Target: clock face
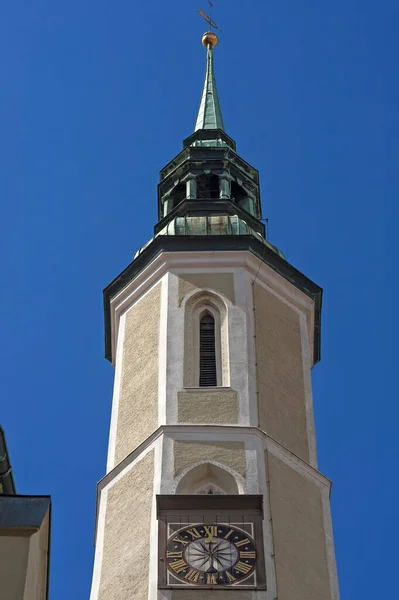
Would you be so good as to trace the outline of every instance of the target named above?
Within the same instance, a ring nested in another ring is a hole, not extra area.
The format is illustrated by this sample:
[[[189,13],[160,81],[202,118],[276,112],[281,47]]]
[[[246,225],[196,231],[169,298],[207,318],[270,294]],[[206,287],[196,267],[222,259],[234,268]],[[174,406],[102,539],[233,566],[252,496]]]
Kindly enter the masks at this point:
[[[200,586],[233,585],[240,585],[254,573],[256,562],[256,551],[253,539],[245,530],[232,524],[194,524],[174,531],[167,541],[166,562],[169,574],[183,584]],[[247,523],[246,527],[252,531],[252,523]]]

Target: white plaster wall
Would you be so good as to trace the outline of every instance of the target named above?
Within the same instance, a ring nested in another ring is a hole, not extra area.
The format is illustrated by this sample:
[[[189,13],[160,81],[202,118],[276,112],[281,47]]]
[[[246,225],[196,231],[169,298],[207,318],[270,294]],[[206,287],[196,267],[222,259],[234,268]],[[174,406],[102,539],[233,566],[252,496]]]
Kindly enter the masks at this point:
[[[190,297],[198,294],[198,289],[188,294],[179,308],[178,303],[178,277],[186,274],[229,273],[233,276],[236,300],[234,305],[223,295],[207,288],[203,291],[209,291],[218,296],[223,300],[227,308],[228,330],[228,349],[229,377],[230,387],[238,392],[239,406],[239,425],[245,425],[254,424],[256,419],[256,394],[254,380],[254,369],[252,331],[248,324],[251,319],[251,292],[249,275],[244,268],[198,268],[190,265],[186,268],[174,269],[169,278],[168,326],[167,377],[167,388],[166,395],[168,399],[166,421],[169,424],[177,423],[177,392],[183,389],[184,349],[184,330],[185,304]]]
[[[110,487],[151,450],[155,448],[154,494],[151,520],[150,583],[149,600],[157,599],[170,600],[170,591],[157,591],[158,535],[155,501],[155,494],[174,494],[182,474],[174,478],[173,440],[244,442],[247,468],[246,477],[233,472],[244,494],[263,494],[265,514],[264,523],[264,545],[268,586],[267,592],[253,593],[253,600],[275,600],[277,593],[275,582],[273,541],[270,520],[270,509],[264,453],[266,448],[285,460],[295,469],[318,482],[324,488],[325,504],[325,527],[331,532],[331,521],[328,498],[329,484],[313,467],[317,466],[310,370],[313,364],[313,337],[314,303],[266,265],[262,264],[248,252],[225,252],[197,253],[165,253],[157,258],[111,302],[114,360],[116,368],[110,432],[107,473],[114,468],[115,444],[125,321],[126,312],[162,279],[161,304],[158,416],[159,430],[129,456],[125,468],[102,490],[99,510],[93,584],[90,600],[97,600],[100,580],[107,494]],[[239,422],[237,426],[193,426],[177,425],[177,392],[183,389],[184,333],[184,302],[178,306],[179,275],[210,272],[215,273],[231,273],[234,277],[235,304],[224,298],[227,308],[229,330],[228,341],[230,364],[230,387],[237,390],[239,399]],[[256,376],[255,330],[252,285],[255,278],[257,282],[295,310],[300,317],[308,433],[310,449],[311,465],[304,463],[257,429],[258,419]],[[331,533],[328,550],[331,563],[331,581],[336,583],[336,572],[333,542]],[[336,594],[332,600],[339,600]]]
[[[167,425],[160,428],[144,443],[126,459],[123,468],[117,472],[102,491],[99,505],[95,561],[91,600],[97,600],[101,574],[102,552],[104,541],[105,517],[108,491],[153,449],[155,450],[154,489],[151,524],[149,600],[160,598],[164,600],[170,597],[168,591],[158,591],[157,586],[158,544],[158,532],[155,499],[156,494],[174,494],[181,478],[188,469],[174,477],[173,445],[175,441],[222,442],[242,442],[245,447],[247,469],[245,478],[219,461],[214,463],[230,472],[236,479],[243,494],[264,494],[264,516],[263,529],[267,582],[268,590],[252,597],[257,600],[275,600],[276,596],[273,538],[269,500],[268,479],[264,457],[267,450],[288,465],[299,474],[318,486],[322,492],[324,521],[331,587],[333,591],[332,600],[339,598],[329,501],[330,482],[314,468],[294,455],[257,428],[237,426],[205,426]]]

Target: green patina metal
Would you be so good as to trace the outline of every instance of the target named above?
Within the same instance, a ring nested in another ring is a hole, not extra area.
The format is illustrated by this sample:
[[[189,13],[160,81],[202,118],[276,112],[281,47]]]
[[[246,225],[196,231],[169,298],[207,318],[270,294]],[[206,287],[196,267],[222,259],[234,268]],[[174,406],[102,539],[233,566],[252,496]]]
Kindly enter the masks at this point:
[[[207,53],[206,71],[203,91],[195,128],[195,132],[201,129],[217,129],[224,130],[224,125],[217,90],[213,62],[213,52],[211,48],[208,48]]]
[[[285,260],[285,256],[282,251],[268,241],[258,232],[252,228],[242,219],[235,215],[226,215],[221,214],[210,216],[190,216],[176,217],[168,222],[166,226],[159,230],[154,237],[141,247],[135,254],[134,260],[151,244],[156,237],[161,236],[218,236],[251,235],[265,245],[271,250],[277,253],[281,258]]]
[[[262,217],[259,176],[258,171],[237,154],[235,141],[225,133],[214,73],[212,45],[217,44],[217,39],[211,31],[204,34],[202,42],[207,49],[205,82],[194,132],[183,141],[183,150],[161,170],[158,188],[158,221],[154,229],[154,237],[139,249],[132,262],[104,291],[106,342],[106,357],[112,361],[112,347],[111,300],[159,254],[174,252],[234,251],[251,253],[312,299],[315,304],[314,345],[314,362],[320,361],[320,318],[322,290],[288,263],[283,253],[266,239],[266,232]]]

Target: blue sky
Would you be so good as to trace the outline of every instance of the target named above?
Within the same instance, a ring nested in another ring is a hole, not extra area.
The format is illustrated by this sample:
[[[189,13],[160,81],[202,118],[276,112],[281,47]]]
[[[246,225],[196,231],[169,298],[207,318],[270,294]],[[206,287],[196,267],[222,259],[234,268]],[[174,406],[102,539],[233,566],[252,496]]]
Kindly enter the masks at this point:
[[[156,218],[156,188],[159,170],[180,151],[182,139],[192,133],[203,80],[205,56],[199,41],[205,27],[195,12],[203,4],[188,0],[139,2],[92,0],[13,0],[0,6],[1,96],[0,194],[3,218],[0,223],[1,328],[0,419],[5,429],[19,493],[52,494],[51,600],[87,600],[91,582],[96,483],[104,474],[114,368],[103,357],[102,289],[128,264],[137,248],[151,237]],[[341,595],[344,600],[361,600],[396,596],[399,485],[397,481],[398,436],[397,341],[399,331],[394,302],[397,257],[399,88],[397,73],[399,6],[396,0],[337,0],[333,2],[280,0],[215,0],[214,17],[224,31],[214,57],[218,86],[227,133],[236,140],[240,155],[260,170],[264,216],[269,217],[269,239],[283,250],[291,263],[324,288],[322,361],[313,372],[314,395],[320,470],[333,480],[332,505]]]

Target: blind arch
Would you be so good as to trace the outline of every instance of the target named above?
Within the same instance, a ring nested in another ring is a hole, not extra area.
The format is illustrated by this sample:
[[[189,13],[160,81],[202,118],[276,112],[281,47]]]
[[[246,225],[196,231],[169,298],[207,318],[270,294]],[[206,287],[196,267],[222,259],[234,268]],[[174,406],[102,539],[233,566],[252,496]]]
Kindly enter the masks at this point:
[[[193,465],[183,472],[177,483],[175,493],[179,495],[182,494],[195,494],[202,495],[207,492],[208,487],[213,485],[218,494],[240,494],[244,493],[243,483],[239,476],[223,465],[212,462],[200,462]]]

